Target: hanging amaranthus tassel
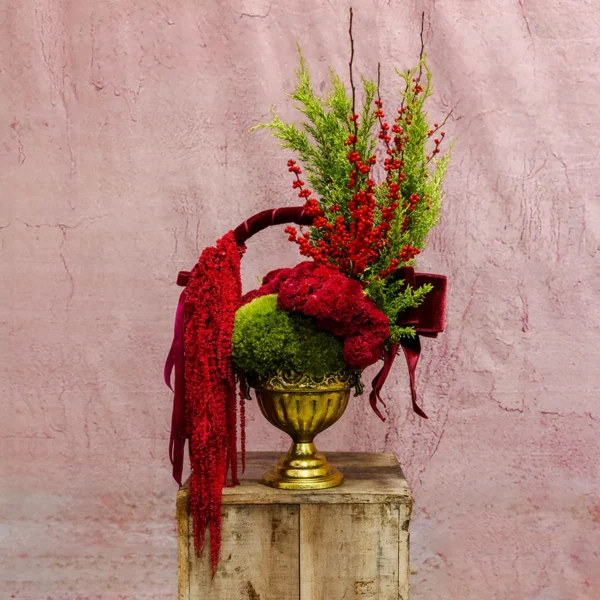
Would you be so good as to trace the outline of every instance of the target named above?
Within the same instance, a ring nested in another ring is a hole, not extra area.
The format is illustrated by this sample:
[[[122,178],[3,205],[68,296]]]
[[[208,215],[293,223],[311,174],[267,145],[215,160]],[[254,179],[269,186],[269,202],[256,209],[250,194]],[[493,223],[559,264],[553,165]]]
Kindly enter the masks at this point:
[[[256,233],[271,225],[285,223],[310,224],[313,218],[304,214],[303,207],[288,207],[282,209],[266,210],[258,213],[222,238],[214,247],[205,249],[192,272],[181,271],[176,282],[186,288],[181,295],[175,321],[174,339],[164,367],[165,382],[171,389],[171,374],[175,370],[174,400],[169,452],[176,482],[181,486],[185,441],[189,438],[191,473],[189,484],[190,510],[193,518],[195,547],[198,555],[203,548],[206,528],[210,529],[213,572],[218,562],[221,536],[221,508],[222,488],[227,485],[227,472],[231,470],[231,484],[237,484],[235,377],[231,361],[231,343],[235,313],[241,302],[240,260],[244,252],[246,240]],[[245,464],[245,386],[243,374],[239,374],[241,392],[240,403],[242,470]]]
[[[203,550],[206,527],[210,530],[211,561],[214,572],[218,563],[221,538],[221,500],[223,486],[228,485],[227,474],[231,472],[231,485],[237,484],[236,416],[236,386],[234,370],[231,361],[231,342],[235,313],[241,302],[240,260],[246,246],[237,246],[232,231],[217,242],[217,246],[205,249],[193,270],[186,290],[185,365],[185,387],[186,413],[190,443],[190,459],[192,471],[189,483],[190,510],[193,518],[194,539],[197,554]]]

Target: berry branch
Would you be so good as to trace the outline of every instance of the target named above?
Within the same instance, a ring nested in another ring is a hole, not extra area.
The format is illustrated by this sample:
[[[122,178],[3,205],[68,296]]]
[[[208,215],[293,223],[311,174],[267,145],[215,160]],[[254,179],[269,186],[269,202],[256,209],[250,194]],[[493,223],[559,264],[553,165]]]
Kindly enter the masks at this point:
[[[291,225],[285,229],[290,241],[297,243],[301,254],[360,282],[365,292],[393,322],[400,308],[414,306],[421,301],[427,290],[408,290],[398,275],[398,268],[412,265],[424,245],[428,232],[438,222],[442,193],[441,184],[449,159],[448,152],[441,149],[447,138],[442,128],[453,111],[439,124],[430,125],[424,105],[431,92],[431,72],[426,61],[423,13],[421,20],[419,63],[406,72],[396,71],[406,84],[396,114],[387,121],[381,90],[381,64],[378,64],[376,81],[362,79],[366,102],[358,112],[354,71],[355,43],[353,28],[353,12],[351,8],[348,31],[350,40],[349,85],[345,85],[335,73],[331,72],[332,89],[324,98],[316,95],[302,54],[297,72],[298,86],[291,96],[299,104],[304,120],[297,125],[284,123],[275,113],[272,123],[266,124],[287,148],[296,152],[306,171],[305,177],[311,189],[307,188],[300,176],[302,171],[293,159],[288,162],[288,170],[294,174],[293,187],[305,202],[304,210],[314,218],[309,231],[299,231]],[[373,172],[379,143],[384,151],[383,166],[385,174],[379,182]],[[396,340],[411,333],[410,327],[396,328],[391,337]]]

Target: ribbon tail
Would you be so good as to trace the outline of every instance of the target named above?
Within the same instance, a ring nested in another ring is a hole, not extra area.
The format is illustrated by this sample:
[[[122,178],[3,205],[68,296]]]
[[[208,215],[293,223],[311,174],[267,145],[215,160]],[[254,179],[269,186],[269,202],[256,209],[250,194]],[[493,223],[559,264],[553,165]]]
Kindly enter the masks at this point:
[[[174,329],[174,338],[165,366],[165,380],[170,388],[171,372],[175,370],[175,380],[171,427],[169,450],[169,456],[173,468],[172,473],[176,482],[181,486],[182,482],[184,455],[184,449],[187,436],[186,429],[185,400],[184,355],[184,312],[186,293],[185,288],[181,294],[177,308]]]
[[[406,339],[401,342],[402,347],[407,363],[409,374],[411,393],[413,411],[423,418],[427,419],[428,418],[426,414],[419,406],[417,402],[417,398],[415,380],[415,374],[421,350],[419,337],[417,334],[414,339]]]
[[[380,397],[377,391],[374,388],[369,395],[369,402],[372,409],[376,415],[380,418],[382,422],[386,422],[386,419],[380,411],[377,405],[378,400],[380,400]]]
[[[383,367],[375,377],[372,382],[372,390],[369,397],[369,401],[372,408],[376,415],[385,423],[386,419],[379,410],[377,404],[379,402],[386,408],[386,404],[382,399],[380,393],[394,362],[399,346],[398,344],[392,344],[385,354]]]
[[[176,417],[174,412],[172,417],[171,432],[169,448],[169,454],[172,466],[173,466],[172,473],[173,478],[181,488],[182,484],[183,466],[184,458],[185,438],[182,439],[176,432],[176,425],[175,423]]]
[[[174,365],[175,364],[174,359],[174,343],[172,343],[171,347],[167,356],[165,363],[163,375],[165,384],[168,386],[171,391],[174,391],[171,382],[171,377]]]

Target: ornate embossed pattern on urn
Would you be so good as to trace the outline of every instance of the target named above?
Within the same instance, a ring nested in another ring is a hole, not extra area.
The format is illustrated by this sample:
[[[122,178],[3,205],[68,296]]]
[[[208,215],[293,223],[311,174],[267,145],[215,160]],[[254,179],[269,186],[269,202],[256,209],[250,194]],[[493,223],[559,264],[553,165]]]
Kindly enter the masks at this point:
[[[285,373],[281,372],[267,378],[252,381],[261,411],[270,423],[288,434],[292,439],[292,444],[287,454],[282,455],[278,464],[269,472],[264,475],[263,481],[266,485],[277,488],[296,490],[324,489],[340,485],[343,481],[343,474],[328,463],[324,455],[318,452],[313,441],[316,435],[334,424],[343,414],[347,406],[351,389],[357,385],[358,380],[357,373],[352,371],[343,371],[316,378],[307,374]]]

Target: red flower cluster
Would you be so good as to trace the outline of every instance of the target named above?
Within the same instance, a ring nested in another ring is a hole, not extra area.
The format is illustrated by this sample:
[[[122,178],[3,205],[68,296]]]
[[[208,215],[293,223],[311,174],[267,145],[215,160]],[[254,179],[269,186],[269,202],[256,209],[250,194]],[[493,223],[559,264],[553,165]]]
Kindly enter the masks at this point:
[[[296,179],[293,183],[294,190],[300,188],[299,196],[307,199],[304,209],[307,214],[314,217],[313,227],[319,231],[319,239],[312,245],[310,232],[299,233],[292,225],[285,228],[289,240],[298,243],[301,255],[309,257],[319,263],[353,276],[359,275],[372,263],[377,259],[381,250],[387,243],[387,236],[398,205],[399,184],[391,184],[388,196],[392,201],[388,206],[380,207],[381,222],[374,227],[375,203],[375,183],[371,178],[367,179],[365,189],[359,189],[353,196],[349,204],[350,220],[348,224],[342,214],[337,217],[334,224],[328,222],[316,199],[310,197],[312,192],[304,187],[304,182],[300,179],[301,169],[291,159],[288,163],[288,170],[296,174]],[[349,187],[355,187],[357,173],[368,174],[376,159],[374,155],[364,163],[360,159],[359,152],[351,151],[348,155],[348,161],[355,167],[350,174]],[[330,208],[330,212],[339,212],[339,205]]]
[[[376,164],[376,156],[372,155],[364,160],[356,149],[358,117],[356,113],[348,117],[355,127],[354,134],[348,135],[345,145],[352,146],[346,157],[350,166],[347,187],[355,191],[348,205],[349,217],[340,214],[333,220],[326,218],[317,200],[312,197],[312,191],[304,187],[304,181],[300,179],[302,171],[293,159],[288,161],[288,170],[297,176],[292,186],[306,202],[304,207],[306,214],[314,217],[313,232],[300,232],[293,226],[286,227],[287,238],[299,245],[301,254],[352,277],[360,276],[370,264],[376,261],[388,244],[388,236],[392,222],[401,203],[401,185],[404,180],[402,152],[409,140],[406,129],[411,123],[411,113],[407,107],[401,106],[391,128],[384,119],[383,102],[377,98],[375,116],[380,122],[379,138],[386,144],[386,157],[383,165],[387,175],[381,186],[385,186],[388,203],[382,206],[376,204],[378,188],[370,175],[371,167]],[[419,253],[418,249],[408,245],[396,256],[392,257],[389,267],[379,272],[379,277],[387,277],[402,263],[408,261]],[[411,214],[422,199],[416,192],[402,203],[405,215],[402,225],[402,232],[409,227]],[[445,134],[441,131],[440,138],[435,138],[433,154],[437,154]],[[416,95],[424,91],[417,78],[411,91]],[[341,208],[337,204],[328,208],[331,214],[339,213]],[[429,138],[441,127],[436,123],[428,133]],[[378,226],[374,226],[376,214],[379,218]],[[425,209],[429,209],[428,198]]]
[[[237,426],[235,376],[231,360],[231,344],[235,312],[241,303],[240,258],[245,248],[239,249],[231,231],[213,247],[205,248],[192,273],[186,291],[185,320],[185,396],[192,471],[189,484],[190,508],[193,520],[195,546],[199,555],[204,545],[205,529],[209,527],[213,572],[218,562],[221,538],[221,503],[222,489],[227,483],[227,472],[231,470],[231,483],[237,484],[236,430]]]
[[[343,275],[335,270],[307,260],[293,267],[275,270],[265,276],[262,287],[245,295],[243,299],[244,303],[263,295],[277,293],[279,307],[290,312],[297,312],[314,318],[316,326],[344,338],[343,356],[346,363],[350,368],[363,369],[379,360],[383,356],[385,342],[389,335],[389,320],[364,293],[360,283]]]

